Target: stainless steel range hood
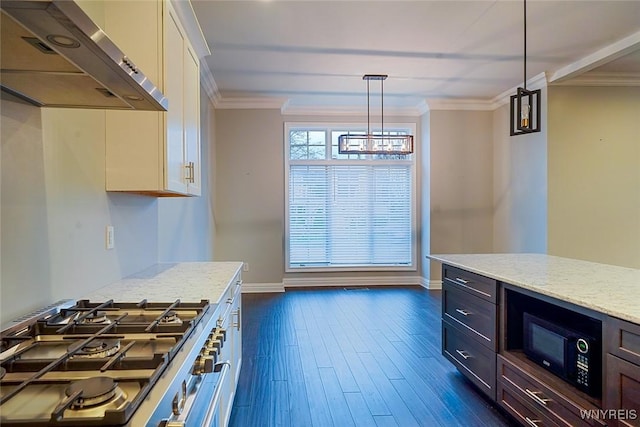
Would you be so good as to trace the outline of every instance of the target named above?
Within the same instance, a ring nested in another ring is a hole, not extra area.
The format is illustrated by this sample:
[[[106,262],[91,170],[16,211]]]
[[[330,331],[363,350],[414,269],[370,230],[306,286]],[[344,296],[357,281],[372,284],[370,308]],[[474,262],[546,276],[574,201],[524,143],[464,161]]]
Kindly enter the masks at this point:
[[[0,83],[4,90],[42,107],[61,107],[146,110],[165,111],[168,107],[168,101],[157,87],[146,77],[87,15],[73,0],[1,0],[0,5],[2,10],[1,35]]]

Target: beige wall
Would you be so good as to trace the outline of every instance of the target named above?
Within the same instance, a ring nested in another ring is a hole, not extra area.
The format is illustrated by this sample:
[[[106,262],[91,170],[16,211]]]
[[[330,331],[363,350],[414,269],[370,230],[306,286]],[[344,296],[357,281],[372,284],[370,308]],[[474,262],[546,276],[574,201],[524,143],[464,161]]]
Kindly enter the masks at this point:
[[[104,112],[97,110],[43,109],[32,106],[3,93],[1,104],[1,176],[0,215],[1,225],[0,324],[62,298],[76,299],[97,288],[152,265],[158,261],[211,259],[208,205],[210,200],[205,188],[201,199],[173,199],[170,205],[147,196],[107,193],[104,189]],[[108,223],[115,227],[115,250],[106,250],[104,246],[105,227]]]
[[[431,199],[430,191],[431,185],[431,124],[430,126],[431,113],[428,111],[420,117],[420,138],[421,144],[419,168],[420,170],[420,178],[419,183],[421,204],[420,205],[419,222],[418,228],[420,232],[420,250],[419,262],[424,285],[428,285],[432,276],[431,262],[426,256],[431,253],[431,229],[429,225],[431,220],[431,211],[430,207]]]
[[[549,128],[548,135],[549,169],[548,173],[549,189],[548,209],[549,227],[549,254],[636,268],[640,268],[640,87],[549,87]]]
[[[249,263],[249,271],[242,274],[245,282],[282,283],[283,270],[283,240],[284,180],[283,151],[283,122],[279,110],[217,110],[216,115],[216,153],[215,214],[216,221],[215,260],[226,260],[243,261]]]
[[[510,253],[527,252],[546,253],[547,247],[547,127],[546,88],[543,87],[541,96],[543,101],[541,111],[541,132],[526,135],[510,136],[509,121],[509,105],[505,104],[493,112],[493,207],[494,211],[493,226],[493,253]]]
[[[402,274],[436,280],[440,278],[439,265],[426,262],[425,255],[434,253],[525,252],[544,252],[546,248],[546,149],[544,133],[511,138],[508,134],[508,107],[495,111],[430,111],[416,122],[418,133],[418,227],[418,271]],[[336,122],[336,117],[283,117],[278,110],[217,110],[216,115],[216,226],[215,252],[217,260],[241,260],[249,263],[250,271],[244,274],[245,282],[280,284],[284,279],[304,278],[310,274],[285,274],[283,246],[284,230],[284,173],[283,122]],[[345,272],[313,276],[332,277],[346,277]],[[396,273],[386,271],[375,276],[401,276]],[[341,118],[345,122],[354,122],[359,118]],[[367,276],[372,274],[353,273],[357,276]],[[389,121],[403,121],[397,117]]]
[[[332,122],[341,121],[347,123],[363,122],[361,117],[309,116],[283,116],[279,110],[256,110],[216,110],[216,208],[215,213],[216,223],[215,260],[239,260],[249,263],[249,271],[242,274],[245,282],[259,284],[282,284],[284,279],[349,277],[354,276],[362,277],[369,276],[415,277],[421,275],[420,258],[424,256],[418,251],[418,272],[352,273],[284,273],[284,196],[284,122]],[[387,117],[387,123],[396,123],[409,121],[398,117]],[[416,125],[419,133],[421,125],[415,119],[410,122]],[[418,187],[417,203],[420,207],[421,195]],[[419,246],[421,230],[416,230]],[[418,183],[422,177],[418,171]]]
[[[481,253],[492,252],[493,230],[493,184],[492,113],[488,111],[452,111],[436,110],[430,112],[430,232],[431,236],[430,253]],[[438,280],[441,275],[439,263],[431,263],[431,280]]]

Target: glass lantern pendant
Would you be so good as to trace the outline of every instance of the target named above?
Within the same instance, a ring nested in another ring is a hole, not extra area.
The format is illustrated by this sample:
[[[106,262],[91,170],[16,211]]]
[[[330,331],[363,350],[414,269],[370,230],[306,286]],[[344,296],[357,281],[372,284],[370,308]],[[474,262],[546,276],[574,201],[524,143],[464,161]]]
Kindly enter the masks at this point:
[[[339,136],[338,143],[338,152],[341,154],[371,154],[404,155],[413,153],[413,135],[392,135],[384,134],[384,86],[383,82],[387,77],[387,75],[376,75],[368,74],[363,76],[363,80],[367,81],[367,134],[344,134]],[[370,80],[376,80],[381,82],[381,130],[380,134],[372,134],[370,128],[370,111],[369,107],[370,91]]]

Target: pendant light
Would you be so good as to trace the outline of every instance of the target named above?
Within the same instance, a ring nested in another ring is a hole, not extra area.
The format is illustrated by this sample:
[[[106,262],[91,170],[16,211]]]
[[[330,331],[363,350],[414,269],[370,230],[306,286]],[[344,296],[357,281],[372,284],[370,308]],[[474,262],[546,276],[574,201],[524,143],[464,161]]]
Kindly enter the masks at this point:
[[[384,80],[389,76],[376,74],[367,74],[363,76],[363,80],[367,81],[367,134],[344,134],[339,136],[338,143],[338,152],[341,154],[371,154],[404,155],[413,153],[413,135],[384,135]],[[370,115],[370,81],[380,81],[381,93],[381,132],[378,134],[371,134]]]
[[[524,70],[523,77],[523,87],[518,87],[516,95],[510,96],[510,135],[513,136],[526,134],[540,131],[541,93],[540,89],[531,91],[526,89],[527,74],[526,69],[526,61],[527,57],[526,50],[527,44],[526,35],[526,0],[523,0],[524,20],[524,45],[523,66]]]

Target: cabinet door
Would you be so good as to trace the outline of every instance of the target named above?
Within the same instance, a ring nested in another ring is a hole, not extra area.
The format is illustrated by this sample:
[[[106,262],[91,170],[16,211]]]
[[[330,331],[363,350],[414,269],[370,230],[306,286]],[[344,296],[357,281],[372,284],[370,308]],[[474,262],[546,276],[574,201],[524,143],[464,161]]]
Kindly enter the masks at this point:
[[[164,113],[149,111],[125,111],[107,110],[106,115],[106,191],[128,191],[155,192],[164,187],[163,171],[164,167]],[[145,74],[153,83],[164,90],[164,82],[161,63],[163,59],[162,26],[163,3],[159,1],[141,1],[137,2],[113,0],[104,3],[105,23],[105,31],[109,36]]]
[[[606,354],[606,384],[605,409],[614,411],[615,416],[610,416],[613,425],[624,426],[632,426],[636,427],[640,426],[640,366],[631,363],[610,354]]]
[[[199,63],[197,55],[194,53],[190,46],[186,45],[184,53],[184,136],[186,159],[188,194],[201,196],[201,170],[200,129],[200,120]]]
[[[187,170],[185,166],[184,135],[184,95],[185,91],[184,82],[184,55],[185,37],[172,10],[170,10],[166,21],[165,38],[166,66],[165,95],[169,101],[169,107],[166,114],[167,126],[166,161],[166,171],[165,182],[167,190],[183,193],[187,193]]]

